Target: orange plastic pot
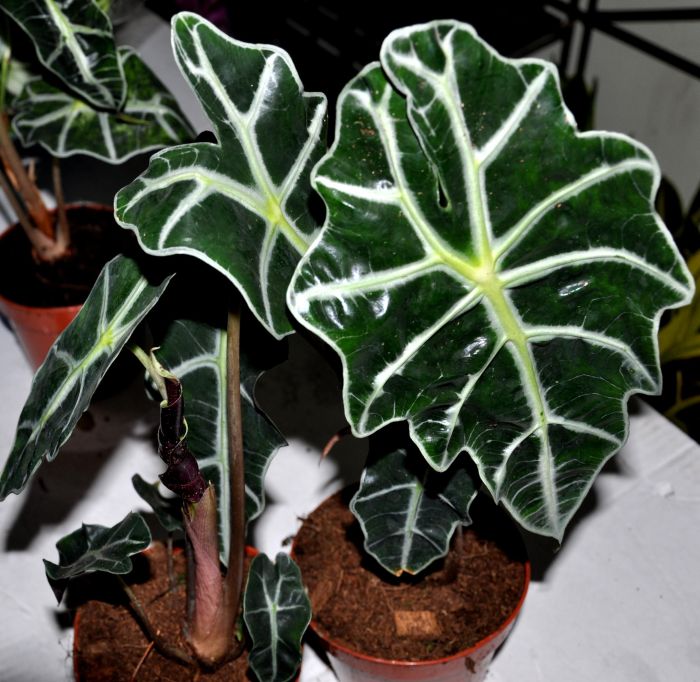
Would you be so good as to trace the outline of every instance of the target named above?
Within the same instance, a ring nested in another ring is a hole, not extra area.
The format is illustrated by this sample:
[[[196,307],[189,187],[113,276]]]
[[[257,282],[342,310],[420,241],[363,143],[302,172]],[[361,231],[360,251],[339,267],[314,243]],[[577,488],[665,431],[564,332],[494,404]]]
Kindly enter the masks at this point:
[[[412,661],[385,659],[368,655],[352,649],[336,640],[326,632],[312,619],[310,627],[315,639],[325,651],[339,682],[482,682],[486,677],[488,667],[496,651],[503,643],[512,629],[526,597],[531,577],[531,566],[528,559],[523,562],[524,571],[522,589],[517,603],[512,611],[496,630],[469,648],[447,657],[429,660]],[[519,543],[522,555],[526,556],[525,548],[516,533],[514,540]],[[294,556],[294,544],[291,555]]]
[[[44,360],[50,348],[61,333],[70,323],[80,310],[81,305],[74,305],[50,307],[39,307],[18,303],[0,294],[0,312],[8,321],[25,354],[32,369],[36,370]],[[95,211],[106,212],[113,212],[111,207],[95,204],[76,204],[66,207],[69,211],[74,208],[89,208]],[[4,248],[8,238],[14,235],[16,231],[21,229],[18,224],[14,224],[0,235],[0,249]]]
[[[60,334],[70,323],[80,310],[80,305],[49,308],[25,306],[14,302],[0,295],[0,313],[7,319],[21,346],[33,370],[37,369],[46,357],[48,351]]]

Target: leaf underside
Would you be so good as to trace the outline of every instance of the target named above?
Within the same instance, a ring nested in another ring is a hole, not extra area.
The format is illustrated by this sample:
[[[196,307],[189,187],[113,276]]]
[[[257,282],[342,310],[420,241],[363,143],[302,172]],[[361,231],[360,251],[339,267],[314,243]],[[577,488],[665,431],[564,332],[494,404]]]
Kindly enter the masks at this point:
[[[56,75],[79,96],[95,107],[116,110],[120,108],[126,95],[126,84],[116,49],[110,20],[94,0],[4,0],[1,8],[18,23],[32,40],[41,63]]]
[[[562,102],[555,67],[539,60],[503,60],[467,26],[447,20],[392,32],[382,47],[382,66],[372,63],[341,93],[335,145],[315,170],[314,182],[329,211],[322,235],[298,267],[288,304],[300,322],[332,344],[343,360],[345,412],[357,435],[366,435],[393,421],[407,419],[412,437],[434,469],[445,470],[463,450],[471,455],[491,493],[528,529],[559,538],[605,460],[619,449],[627,434],[626,399],[632,391],[653,392],[660,388],[656,336],[661,310],[688,302],[694,285],[651,203],[659,180],[656,162],[645,147],[624,136],[601,132],[578,134]]]
[[[204,479],[215,485],[219,517],[219,531],[222,562],[226,563],[228,555],[230,504],[226,394],[226,332],[222,325],[218,327],[200,320],[178,319],[171,324],[157,352],[158,360],[182,382],[185,405],[185,414],[188,426],[187,443],[197,460]],[[264,508],[264,478],[272,458],[286,442],[271,422],[255,405],[254,392],[257,379],[266,368],[260,367],[247,351],[244,343],[240,356],[242,426],[244,437],[245,489],[245,510],[247,523],[257,517]]]
[[[119,55],[128,87],[128,96],[120,112],[97,110],[41,79],[36,79],[29,82],[16,102],[17,113],[13,118],[13,128],[24,146],[38,142],[56,157],[66,157],[76,154],[86,154],[112,164],[120,163],[135,155],[192,139],[194,134],[174,98],[149,68],[130,47],[119,48]]]
[[[456,528],[471,523],[468,510],[478,491],[462,459],[457,461],[445,472],[436,472],[417,454],[402,448],[373,455],[363,472],[358,491],[351,500],[350,509],[360,522],[365,538],[364,548],[385,568],[396,575],[407,572],[415,575],[435,560],[447,554],[451,537]]]
[[[279,553],[274,564],[263,554],[254,557],[250,567],[244,600],[244,620],[254,645],[249,653],[249,665],[260,682],[285,682],[293,678],[301,661],[301,640],[311,617],[311,607],[302,582],[299,569],[289,556]]]
[[[135,231],[145,251],[157,255],[176,253],[193,255],[219,270],[237,286],[257,318],[278,338],[292,331],[284,303],[286,289],[297,262],[319,229],[309,212],[310,170],[323,152],[326,101],[324,95],[305,93],[287,53],[277,48],[247,45],[230,39],[206,21],[194,15],[182,12],[173,19],[173,46],[178,65],[195,92],[213,126],[217,143],[195,143],[168,149],[152,157],[148,170],[116,195],[116,217],[122,225]]]
[[[0,501],[13,492],[20,493],[43,460],[51,461],[69,437],[104,375],[138,325],[157,301],[171,278],[163,278],[157,283],[152,283],[143,275],[138,262],[125,256],[117,256],[105,266],[80,312],[50,350],[44,362],[35,375],[28,398],[21,413],[12,450],[0,478]]]
[[[151,541],[150,531],[145,521],[139,514],[129,513],[122,521],[110,528],[98,525],[84,525],[79,529],[61,539],[56,545],[59,553],[59,565],[44,560],[46,574],[59,603],[70,580],[86,574],[99,571],[120,575],[128,573],[133,569],[130,557],[147,548]]]

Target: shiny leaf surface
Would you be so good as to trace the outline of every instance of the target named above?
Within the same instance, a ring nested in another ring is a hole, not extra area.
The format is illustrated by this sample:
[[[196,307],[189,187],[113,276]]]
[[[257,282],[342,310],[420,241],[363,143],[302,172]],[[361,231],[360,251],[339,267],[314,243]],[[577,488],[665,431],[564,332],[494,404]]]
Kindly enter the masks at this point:
[[[194,135],[174,98],[146,65],[131,48],[120,48],[119,53],[128,86],[128,94],[123,109],[118,112],[99,111],[39,78],[29,82],[15,103],[17,112],[13,119],[13,128],[24,146],[38,142],[54,156],[65,157],[75,154],[86,154],[110,163],[120,163],[135,155],[192,139]]]
[[[144,480],[140,475],[137,474],[132,477],[132,484],[136,492],[150,507],[159,523],[167,532],[172,534],[177,532],[183,530],[183,523],[180,499],[176,497],[167,497],[160,492],[160,485],[158,481],[151,484]]]
[[[88,408],[91,397],[108,369],[138,325],[157,301],[168,283],[169,276],[153,284],[142,274],[139,264],[131,258],[119,255],[105,266],[80,312],[50,350],[44,362],[35,375],[28,398],[21,412],[13,446],[0,480],[0,499],[4,499],[9,493],[21,491],[43,460],[51,461],[69,437],[83,412]]]
[[[223,273],[238,287],[254,314],[278,338],[292,331],[285,309],[285,292],[297,262],[318,230],[308,210],[311,168],[325,149],[322,144],[326,103],[324,95],[305,93],[289,56],[279,48],[241,43],[229,38],[203,19],[183,12],[173,19],[173,44],[177,63],[199,99],[214,128],[217,144],[197,143],[171,148],[153,156],[147,171],[117,194],[115,208],[119,223],[135,231],[145,251],[158,255],[177,253],[194,255]]]
[[[59,603],[70,579],[98,571],[121,575],[128,573],[132,570],[131,556],[140,552],[147,548],[151,541],[150,530],[142,517],[135,513],[129,513],[122,521],[110,528],[98,525],[84,525],[79,529],[61,539],[56,546],[59,553],[59,565],[44,560],[46,574]]]
[[[0,7],[17,22],[33,41],[40,62],[56,75],[79,96],[95,107],[116,110],[120,108],[126,95],[126,86],[120,62],[118,58],[110,20],[94,0],[4,0]]]
[[[363,471],[358,491],[351,500],[350,509],[360,522],[365,538],[364,548],[385,568],[396,575],[407,572],[415,575],[435,560],[447,554],[451,537],[458,526],[472,523],[467,511],[478,491],[462,460],[456,462],[445,472],[436,472],[417,454],[403,448],[374,456]]]
[[[651,203],[659,181],[658,165],[646,147],[622,135],[600,132],[579,134],[562,102],[555,67],[541,60],[510,60],[500,57],[467,26],[447,20],[392,32],[381,49],[382,65],[370,65],[341,93],[335,145],[315,170],[315,184],[327,204],[328,217],[322,234],[297,270],[288,302],[299,321],[328,341],[343,359],[345,412],[357,435],[366,435],[393,421],[407,419],[412,437],[434,469],[445,470],[464,450],[472,456],[487,487],[527,529],[559,538],[605,461],[620,448],[627,435],[626,400],[632,392],[656,392],[660,386],[656,339],[661,310],[688,302],[693,282]]]
[[[256,556],[251,563],[244,599],[244,620],[253,643],[249,656],[249,665],[260,682],[285,682],[293,678],[301,661],[301,639],[311,619],[311,606],[302,583],[299,569],[289,556],[279,553],[274,564],[263,554]]]

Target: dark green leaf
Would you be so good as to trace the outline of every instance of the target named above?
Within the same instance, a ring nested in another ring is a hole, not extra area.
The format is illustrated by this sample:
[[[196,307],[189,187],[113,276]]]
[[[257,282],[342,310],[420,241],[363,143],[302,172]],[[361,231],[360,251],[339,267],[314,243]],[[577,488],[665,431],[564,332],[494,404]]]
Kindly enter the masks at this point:
[[[279,553],[274,564],[264,555],[257,555],[251,563],[244,599],[244,619],[253,644],[249,654],[249,665],[260,682],[285,682],[293,678],[301,661],[301,640],[311,618],[311,607],[301,580],[301,575],[297,566],[287,555]]]
[[[626,400],[632,392],[657,392],[659,377],[656,337],[661,310],[689,302],[694,282],[651,204],[660,178],[657,163],[646,147],[621,135],[601,132],[578,134],[562,102],[555,67],[541,60],[510,60],[500,57],[466,25],[443,20],[396,31],[383,43],[381,65],[369,65],[341,94],[335,146],[316,169],[315,184],[327,204],[328,216],[322,235],[300,265],[288,301],[298,320],[334,346],[343,361],[345,412],[357,436],[370,434],[389,422],[408,419],[412,437],[435,470],[446,470],[462,451],[470,452],[489,491],[528,529],[559,538],[605,461],[620,448],[627,435]]]
[[[139,264],[134,260],[125,256],[117,256],[105,266],[80,312],[50,350],[44,362],[35,375],[28,398],[21,413],[13,446],[0,480],[0,501],[10,493],[21,491],[43,460],[51,461],[69,437],[104,375],[138,325],[157,301],[168,284],[170,276],[152,284],[142,273]]]
[[[118,222],[137,233],[142,246],[155,256],[176,253],[194,255],[223,273],[238,287],[254,314],[278,338],[293,331],[285,310],[285,293],[296,264],[317,232],[317,225],[307,209],[311,191],[309,171],[325,149],[324,136],[326,101],[324,95],[305,93],[288,54],[278,48],[241,43],[230,38],[198,16],[182,12],[173,19],[173,43],[177,62],[211,120],[218,143],[197,143],[166,150],[153,156],[147,171],[117,194],[115,205]]]
[[[115,110],[120,108],[126,95],[126,86],[121,66],[118,59],[110,20],[94,0],[4,0],[0,7],[20,25],[31,39],[42,64],[54,73],[81,97],[95,107]]]
[[[44,560],[46,574],[59,603],[69,580],[86,574],[98,571],[114,574],[126,574],[132,570],[131,556],[140,552],[147,548],[151,541],[151,534],[145,521],[139,514],[129,513],[121,522],[110,528],[98,525],[84,525],[79,529],[61,539],[56,546],[59,553],[59,565]]]
[[[153,73],[131,48],[119,48],[119,55],[128,85],[128,95],[123,109],[118,112],[98,111],[67,93],[40,79],[30,81],[15,103],[17,112],[13,119],[13,128],[24,145],[39,143],[55,156],[66,157],[75,154],[85,154],[110,163],[120,163],[135,155],[192,139],[194,134],[173,97]]]
[[[362,475],[359,490],[351,500],[350,509],[360,522],[365,538],[364,548],[385,568],[396,575],[406,572],[413,574],[418,573],[435,560],[447,554],[451,537],[456,527],[472,523],[468,511],[477,491],[475,484],[467,469],[467,464],[462,457],[445,472],[439,473],[430,468],[417,452],[399,449],[372,456]]]

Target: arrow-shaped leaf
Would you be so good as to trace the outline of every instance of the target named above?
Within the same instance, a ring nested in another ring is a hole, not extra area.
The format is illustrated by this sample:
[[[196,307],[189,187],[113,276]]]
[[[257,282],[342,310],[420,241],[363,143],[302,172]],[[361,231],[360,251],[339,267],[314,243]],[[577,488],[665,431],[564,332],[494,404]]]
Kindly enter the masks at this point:
[[[372,456],[362,475],[359,488],[350,504],[350,509],[359,521],[365,536],[364,548],[385,568],[398,576],[405,571],[415,575],[435,560],[447,554],[451,537],[456,527],[472,523],[467,511],[478,491],[463,461],[456,462],[445,472],[439,473],[430,468],[418,453],[410,453],[404,448]]]
[[[195,143],[166,150],[152,157],[148,170],[118,194],[115,203],[118,222],[136,232],[145,251],[158,255],[177,253],[194,255],[224,273],[239,289],[256,316],[278,338],[292,331],[284,304],[285,292],[296,264],[318,229],[308,210],[310,191],[309,171],[325,149],[323,144],[326,101],[324,95],[305,93],[289,56],[279,48],[241,43],[229,38],[198,16],[182,12],[173,19],[173,45],[177,62],[211,120],[218,144]]]
[[[151,541],[150,530],[142,517],[135,513],[129,513],[122,521],[110,528],[98,525],[84,525],[79,529],[59,540],[56,546],[59,553],[59,565],[44,560],[47,577],[59,603],[70,580],[86,574],[98,571],[121,575],[128,573],[133,569],[130,557],[146,549]]]
[[[224,564],[228,555],[230,492],[229,488],[228,441],[226,399],[226,332],[223,326],[215,326],[202,321],[179,319],[171,324],[157,354],[159,361],[182,382],[186,410],[188,446],[197,459],[204,479],[215,484],[219,516],[221,557]],[[244,343],[240,357],[241,391],[244,443],[246,510],[247,522],[260,514],[264,506],[264,479],[268,466],[280,447],[286,444],[282,436],[269,420],[256,406],[254,396],[255,385],[264,368],[259,365],[256,356],[247,351]]]
[[[621,445],[627,436],[626,399],[634,391],[654,392],[659,386],[656,334],[661,311],[690,301],[693,282],[651,204],[660,174],[650,151],[627,137],[610,133],[577,133],[562,102],[555,68],[540,60],[504,60],[463,24],[446,20],[393,32],[382,46],[382,65],[369,65],[341,94],[335,147],[316,169],[315,184],[327,204],[328,218],[321,236],[300,266],[288,302],[300,321],[336,347],[345,368],[345,412],[357,435],[368,435],[389,422],[408,419],[412,437],[433,467],[444,471],[463,450],[472,455],[487,486],[526,528],[559,538],[602,465]]]
[[[16,101],[17,114],[13,117],[13,128],[24,145],[39,143],[55,156],[66,157],[75,154],[86,154],[110,163],[120,163],[134,155],[192,139],[194,135],[174,98],[146,65],[131,48],[119,48],[119,54],[128,86],[128,94],[123,109],[118,112],[98,111],[80,100],[40,79],[31,80]]]
[[[31,39],[42,64],[58,76],[75,92],[95,107],[116,110],[122,106],[126,93],[126,85],[116,49],[110,20],[94,0],[5,0],[0,7],[18,23]]]
[[[299,569],[289,556],[279,553],[274,564],[264,555],[255,556],[250,566],[244,600],[244,619],[253,643],[249,656],[249,665],[260,682],[285,682],[293,678],[301,661],[301,639],[311,619],[311,606],[302,583]]]
[[[136,261],[125,256],[117,256],[105,266],[80,312],[50,350],[44,362],[35,375],[28,398],[21,413],[13,446],[10,455],[0,478],[0,501],[12,492],[19,493],[43,460],[51,461],[55,458],[61,445],[66,442],[104,375],[135,329],[160,297],[171,277],[167,277],[157,284],[149,282]]]

